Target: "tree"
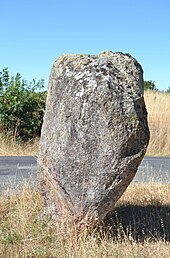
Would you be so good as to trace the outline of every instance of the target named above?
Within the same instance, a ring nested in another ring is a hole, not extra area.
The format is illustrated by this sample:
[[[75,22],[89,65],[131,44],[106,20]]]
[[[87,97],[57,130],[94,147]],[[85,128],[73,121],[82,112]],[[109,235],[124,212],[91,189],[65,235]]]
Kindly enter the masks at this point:
[[[150,80],[151,81],[144,81],[144,90],[155,90],[156,92],[157,89],[154,82]]]
[[[168,90],[167,88],[166,93],[170,93],[170,87],[168,87]]]
[[[32,80],[32,82],[28,82],[22,78],[21,74],[17,72],[16,76],[9,76],[8,68],[4,68],[0,74],[0,127],[1,131],[6,132],[10,132],[17,140],[24,141],[35,137],[40,135],[41,128],[43,119],[44,110],[45,108],[46,92],[44,89],[44,80]]]

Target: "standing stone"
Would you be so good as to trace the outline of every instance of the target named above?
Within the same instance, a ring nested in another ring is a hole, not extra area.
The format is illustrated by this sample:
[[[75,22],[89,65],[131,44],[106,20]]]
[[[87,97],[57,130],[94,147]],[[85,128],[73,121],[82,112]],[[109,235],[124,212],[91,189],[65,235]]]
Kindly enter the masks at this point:
[[[55,214],[61,219],[68,216],[82,223],[92,219],[103,220],[109,212],[113,210],[114,206],[134,177],[138,167],[145,153],[149,140],[149,131],[147,121],[147,113],[144,102],[143,93],[144,84],[143,81],[143,72],[139,63],[132,57],[128,54],[108,52],[103,52],[98,55],[62,55],[53,65],[49,81],[49,86],[45,114],[40,143],[40,149],[38,161],[39,183],[39,187],[44,197],[47,212],[51,215]]]

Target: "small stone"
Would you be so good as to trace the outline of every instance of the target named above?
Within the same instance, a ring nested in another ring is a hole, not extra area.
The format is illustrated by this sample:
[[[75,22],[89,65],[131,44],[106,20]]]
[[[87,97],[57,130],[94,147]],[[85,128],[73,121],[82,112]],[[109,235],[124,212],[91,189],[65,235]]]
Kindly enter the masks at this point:
[[[121,196],[134,177],[138,167],[145,153],[149,140],[149,131],[147,121],[147,112],[145,106],[143,95],[144,86],[142,69],[139,63],[132,57],[128,54],[108,52],[103,52],[98,55],[62,55],[53,65],[49,81],[49,86],[44,119],[40,143],[40,150],[38,160],[39,188],[44,197],[46,209],[50,211],[52,206],[59,219],[71,218],[82,223],[85,221],[97,220],[101,221],[114,209],[114,205]]]

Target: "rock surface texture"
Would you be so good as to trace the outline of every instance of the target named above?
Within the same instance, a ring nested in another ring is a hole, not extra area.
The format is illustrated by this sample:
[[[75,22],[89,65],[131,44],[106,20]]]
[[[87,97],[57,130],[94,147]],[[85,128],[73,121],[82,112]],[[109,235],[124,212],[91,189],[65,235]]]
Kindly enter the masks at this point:
[[[46,208],[50,214],[57,214],[58,218],[62,218],[67,215],[81,222],[92,219],[103,220],[113,209],[115,204],[132,180],[145,153],[149,140],[149,131],[147,121],[147,113],[144,102],[143,93],[143,72],[139,63],[132,57],[128,54],[108,52],[102,52],[98,55],[62,55],[53,65],[49,81],[49,86],[44,120],[40,144],[40,149],[38,161],[39,181],[39,186],[41,191],[44,196]]]

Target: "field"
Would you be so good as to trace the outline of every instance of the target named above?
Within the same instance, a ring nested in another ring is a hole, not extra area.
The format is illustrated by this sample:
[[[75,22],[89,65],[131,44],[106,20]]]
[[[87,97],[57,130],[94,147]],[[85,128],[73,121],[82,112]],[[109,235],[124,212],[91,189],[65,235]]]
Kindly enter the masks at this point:
[[[144,96],[146,105],[148,112],[148,120],[150,131],[151,136],[149,145],[147,151],[146,155],[170,155],[170,118],[169,120],[170,114],[170,94],[167,94],[159,92],[150,91],[146,91]],[[10,136],[0,134],[0,156],[7,155],[32,155],[36,156],[38,152],[39,139],[38,138],[33,141],[23,144],[17,144],[13,138],[12,140]]]
[[[37,213],[42,210],[43,206],[42,200],[38,193],[29,186],[23,186],[20,193],[9,197],[5,194],[0,196],[0,258],[15,258],[19,257],[36,258],[40,257],[57,258],[97,258],[114,258],[137,257],[146,258],[150,257],[163,258],[169,258],[170,248],[170,189],[169,185],[152,184],[148,185],[131,185],[118,202],[112,215],[101,225],[89,231],[88,228],[79,229],[74,225],[66,225],[58,224],[54,221],[47,220],[37,220]]]
[[[170,94],[167,94],[158,92],[146,91],[145,94],[145,101],[148,113],[148,120],[150,131],[150,136],[151,136],[149,145],[147,151],[147,155],[166,155],[164,156],[170,155]]]

